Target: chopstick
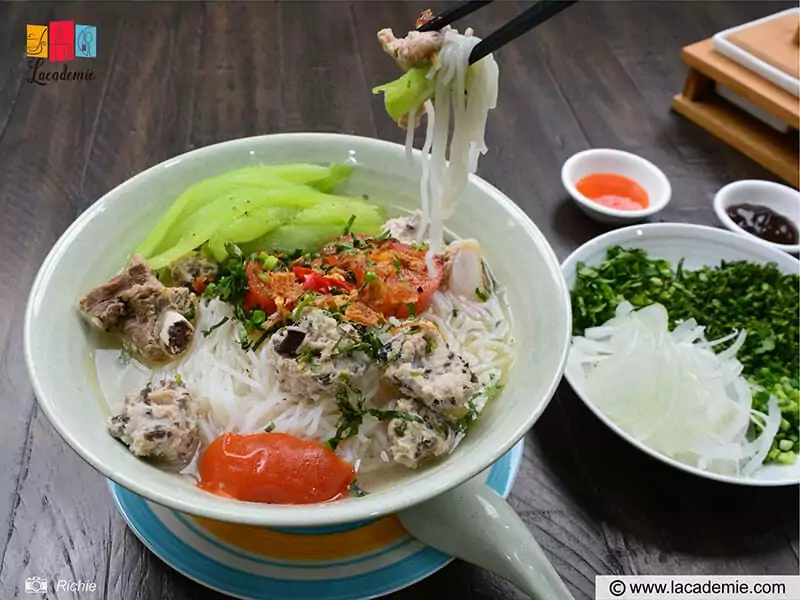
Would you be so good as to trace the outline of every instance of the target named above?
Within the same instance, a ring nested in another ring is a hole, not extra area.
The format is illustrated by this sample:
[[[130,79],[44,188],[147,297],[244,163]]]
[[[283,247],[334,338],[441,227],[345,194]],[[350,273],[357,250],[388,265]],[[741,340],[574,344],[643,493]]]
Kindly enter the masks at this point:
[[[481,40],[473,49],[469,57],[469,65],[473,64],[488,55],[496,51],[506,44],[548,20],[565,9],[577,2],[577,0],[540,0],[537,4],[526,10],[501,28]]]
[[[576,0],[541,0],[505,25],[479,42],[473,49],[469,58],[469,65],[473,64],[516,38],[548,20],[578,1]],[[418,32],[436,31],[476,11],[493,1],[491,0],[470,0],[458,4],[444,11],[416,29]]]
[[[436,31],[473,12],[492,2],[494,0],[469,0],[458,4],[433,17],[430,21],[415,29],[420,32],[432,31]]]

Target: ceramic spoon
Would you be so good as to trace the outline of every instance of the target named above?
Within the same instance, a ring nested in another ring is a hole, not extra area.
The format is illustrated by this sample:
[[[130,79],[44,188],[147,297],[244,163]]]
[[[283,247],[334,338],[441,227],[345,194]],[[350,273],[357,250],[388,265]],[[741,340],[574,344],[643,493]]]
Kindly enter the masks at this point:
[[[471,480],[428,501],[408,509],[398,514],[405,529],[424,543],[440,551],[488,570],[510,581],[535,600],[575,600],[524,523],[509,504],[487,486],[475,480]]]

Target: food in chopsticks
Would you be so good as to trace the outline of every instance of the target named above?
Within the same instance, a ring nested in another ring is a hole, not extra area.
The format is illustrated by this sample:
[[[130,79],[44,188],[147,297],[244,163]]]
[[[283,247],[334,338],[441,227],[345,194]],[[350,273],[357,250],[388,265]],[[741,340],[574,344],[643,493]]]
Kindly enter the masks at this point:
[[[383,93],[386,110],[390,117],[406,130],[406,148],[408,161],[412,160],[413,131],[424,114],[427,119],[425,141],[421,152],[422,170],[420,193],[422,203],[423,225],[419,232],[421,236],[430,230],[429,270],[434,271],[432,257],[442,250],[443,220],[453,214],[460,194],[467,184],[469,174],[476,172],[479,156],[488,152],[484,139],[488,111],[496,107],[499,71],[493,56],[489,55],[471,65],[469,59],[471,51],[481,41],[468,27],[462,34],[448,25],[439,30],[427,32],[410,31],[404,38],[397,38],[390,28],[378,31],[378,38],[385,52],[390,55],[405,72],[399,79],[374,88],[372,93]],[[430,19],[430,13],[423,13],[417,23]],[[453,132],[448,131],[452,114]]]
[[[772,398],[776,400],[781,416],[778,429],[764,458],[765,463],[793,464],[800,449],[799,432],[800,395],[798,381],[800,366],[799,330],[800,298],[798,291],[800,277],[782,272],[774,264],[763,265],[741,261],[693,270],[684,269],[682,261],[674,267],[666,260],[652,259],[641,249],[614,247],[607,250],[606,260],[596,266],[578,265],[576,284],[572,292],[573,330],[580,337],[589,329],[603,325],[616,316],[617,307],[624,301],[630,302],[635,310],[658,303],[667,310],[670,331],[691,319],[704,328],[704,336],[710,340],[726,340],[713,347],[716,352],[725,352],[734,342],[733,334],[744,333],[735,356],[741,365],[742,375],[750,383],[751,409],[768,415]],[[747,433],[750,439],[759,434],[758,424],[753,423]]]

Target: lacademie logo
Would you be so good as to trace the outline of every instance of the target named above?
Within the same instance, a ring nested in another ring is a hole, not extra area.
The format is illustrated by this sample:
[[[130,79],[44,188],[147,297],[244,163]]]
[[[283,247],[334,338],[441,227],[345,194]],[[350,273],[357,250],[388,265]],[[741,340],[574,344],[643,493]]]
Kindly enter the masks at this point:
[[[77,24],[73,21],[53,21],[48,25],[26,24],[26,55],[30,58],[28,82],[46,86],[48,82],[65,81],[91,81],[96,77],[91,69],[71,69],[64,63],[61,70],[43,70],[45,61],[66,63],[77,58],[97,58],[97,30],[95,26]]]

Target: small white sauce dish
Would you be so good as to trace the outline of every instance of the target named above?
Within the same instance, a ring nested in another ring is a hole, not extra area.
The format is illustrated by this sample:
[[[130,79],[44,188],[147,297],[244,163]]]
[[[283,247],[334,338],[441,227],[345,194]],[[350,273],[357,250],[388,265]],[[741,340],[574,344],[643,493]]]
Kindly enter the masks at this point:
[[[632,153],[613,149],[590,149],[575,154],[564,163],[561,173],[562,184],[581,210],[593,219],[606,224],[632,224],[638,222],[663,210],[671,200],[671,185],[665,174],[653,163]],[[592,200],[578,191],[577,184],[582,178],[595,174],[612,174],[624,176],[636,182],[646,191],[650,205],[640,210],[625,210],[606,207]]]
[[[735,233],[743,235],[768,246],[794,254],[800,253],[800,244],[779,244],[767,241],[747,231],[736,224],[726,212],[730,207],[739,204],[748,204],[766,207],[790,220],[800,231],[800,192],[788,186],[773,182],[761,180],[740,180],[727,185],[720,189],[715,196],[713,203],[715,212],[718,218],[725,227]]]

